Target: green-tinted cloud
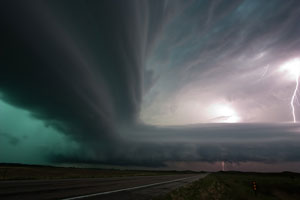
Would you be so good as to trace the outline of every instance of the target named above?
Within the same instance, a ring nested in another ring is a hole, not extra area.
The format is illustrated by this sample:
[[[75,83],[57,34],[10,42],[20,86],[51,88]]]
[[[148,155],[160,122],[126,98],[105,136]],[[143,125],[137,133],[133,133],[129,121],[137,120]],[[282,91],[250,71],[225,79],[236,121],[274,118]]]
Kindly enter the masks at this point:
[[[47,164],[47,156],[49,153],[58,152],[65,154],[67,154],[77,148],[77,144],[58,131],[51,127],[46,125],[43,121],[32,117],[31,113],[23,109],[17,108],[6,103],[0,99],[0,162],[32,163]]]

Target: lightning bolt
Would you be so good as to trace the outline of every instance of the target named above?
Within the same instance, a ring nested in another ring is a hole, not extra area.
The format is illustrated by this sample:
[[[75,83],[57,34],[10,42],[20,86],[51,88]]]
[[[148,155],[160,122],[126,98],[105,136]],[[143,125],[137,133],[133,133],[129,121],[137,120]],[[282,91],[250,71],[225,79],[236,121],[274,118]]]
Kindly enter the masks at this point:
[[[291,99],[291,103],[290,103],[291,105],[293,117],[293,122],[295,123],[297,122],[295,112],[294,102],[296,98],[297,100],[297,93],[299,82],[299,73],[297,73],[296,76],[296,85]]]
[[[285,63],[280,67],[280,71],[288,73],[290,78],[294,79],[295,77],[295,81],[296,83],[294,91],[292,95],[290,103],[293,117],[293,122],[296,123],[297,121],[295,111],[295,101],[297,101],[299,105],[299,100],[297,95],[298,91],[299,84],[300,66],[300,58],[295,58]]]

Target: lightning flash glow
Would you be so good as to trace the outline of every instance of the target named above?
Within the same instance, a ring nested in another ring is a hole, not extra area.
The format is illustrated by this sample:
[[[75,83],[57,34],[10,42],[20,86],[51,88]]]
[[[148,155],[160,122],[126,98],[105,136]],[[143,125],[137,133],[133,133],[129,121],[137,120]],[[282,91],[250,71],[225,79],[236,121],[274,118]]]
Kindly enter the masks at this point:
[[[293,121],[295,124],[297,121],[295,112],[295,108],[294,103],[297,98],[297,92],[299,84],[299,80],[300,66],[300,60],[299,58],[295,58],[297,59],[294,59],[285,63],[285,64],[281,66],[280,70],[286,72],[288,72],[289,76],[294,79],[296,83],[294,91],[291,98],[290,104],[292,109]]]
[[[212,105],[208,107],[208,111],[207,112],[211,114],[211,118],[210,120],[211,122],[224,123],[235,123],[240,122],[241,119],[240,118],[235,110],[229,105],[224,104],[220,103],[221,104],[212,104]]]
[[[225,162],[223,160],[221,164],[222,164],[222,171],[225,171]]]

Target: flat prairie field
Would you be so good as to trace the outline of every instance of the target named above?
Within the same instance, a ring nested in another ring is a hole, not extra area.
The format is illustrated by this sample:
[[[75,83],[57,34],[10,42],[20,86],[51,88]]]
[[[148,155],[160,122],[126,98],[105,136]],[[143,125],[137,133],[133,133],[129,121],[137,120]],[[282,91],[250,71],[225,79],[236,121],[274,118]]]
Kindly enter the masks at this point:
[[[0,180],[37,180],[44,179],[42,180],[53,179],[61,179],[84,178],[105,178],[114,177],[137,176],[150,176],[163,175],[186,174],[192,174],[197,172],[187,171],[167,171],[135,170],[131,170],[109,169],[87,168],[63,167],[59,167],[36,165],[10,164],[0,164]]]
[[[227,199],[236,200],[271,200],[275,199],[290,200],[300,200],[300,174],[288,172],[278,173],[255,173],[233,172],[218,172],[216,173],[211,173],[203,179],[201,179],[185,186],[177,189],[163,196],[158,197],[156,200],[180,200],[178,199],[187,200],[229,200]]]

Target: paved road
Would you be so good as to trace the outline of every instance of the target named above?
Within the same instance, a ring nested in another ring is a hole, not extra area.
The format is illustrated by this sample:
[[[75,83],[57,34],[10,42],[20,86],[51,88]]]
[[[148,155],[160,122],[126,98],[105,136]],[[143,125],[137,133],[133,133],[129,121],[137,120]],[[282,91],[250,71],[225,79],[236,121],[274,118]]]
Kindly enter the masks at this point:
[[[204,177],[206,174],[188,174],[184,175],[176,175],[154,176],[139,176],[133,177],[111,178],[78,179],[56,180],[7,181],[0,181],[0,199],[3,200],[5,199],[12,200],[20,199],[25,200],[32,200],[39,199],[37,200],[56,199],[85,199],[83,200],[99,199],[112,200],[117,199],[128,200],[126,199],[139,200],[148,200],[155,196],[169,192],[171,190]]]

